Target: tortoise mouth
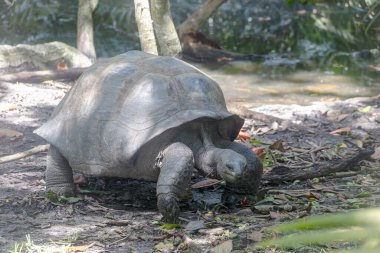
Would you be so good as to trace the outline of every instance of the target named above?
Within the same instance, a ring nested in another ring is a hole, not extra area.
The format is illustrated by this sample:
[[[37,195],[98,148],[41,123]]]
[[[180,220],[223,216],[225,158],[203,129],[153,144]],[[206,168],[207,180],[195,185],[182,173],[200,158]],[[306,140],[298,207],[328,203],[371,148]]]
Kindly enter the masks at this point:
[[[235,184],[239,182],[240,177],[238,176],[236,172],[229,170],[224,170],[224,171],[220,173],[220,175],[226,182],[227,183]]]

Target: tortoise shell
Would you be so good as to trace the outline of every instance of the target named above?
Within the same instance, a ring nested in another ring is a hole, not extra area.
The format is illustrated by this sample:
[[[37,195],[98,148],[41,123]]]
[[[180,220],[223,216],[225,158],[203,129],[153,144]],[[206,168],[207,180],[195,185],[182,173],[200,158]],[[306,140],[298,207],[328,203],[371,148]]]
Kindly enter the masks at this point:
[[[93,65],[81,75],[77,82],[56,108],[48,121],[39,128],[35,132],[57,148],[68,161],[73,168],[90,174],[108,176],[107,169],[125,167],[133,168],[134,160],[141,147],[170,129],[179,128],[183,125],[194,120],[205,119],[214,120],[223,124],[222,138],[234,141],[244,121],[239,117],[227,111],[223,94],[217,83],[196,68],[178,59],[170,57],[157,56],[138,51],[131,51],[112,58],[99,61]]]

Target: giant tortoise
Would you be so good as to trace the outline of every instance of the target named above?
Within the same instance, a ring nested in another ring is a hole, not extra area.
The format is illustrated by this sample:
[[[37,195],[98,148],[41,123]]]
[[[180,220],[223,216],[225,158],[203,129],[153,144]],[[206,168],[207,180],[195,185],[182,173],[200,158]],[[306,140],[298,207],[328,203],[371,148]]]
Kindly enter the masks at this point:
[[[59,104],[48,121],[34,132],[51,144],[48,154],[46,176],[47,190],[60,195],[70,195],[74,193],[73,170],[85,174],[106,177],[130,178],[157,181],[157,207],[167,221],[173,221],[178,218],[179,210],[178,201],[188,188],[194,168],[206,176],[226,180],[226,186],[236,191],[252,194],[256,193],[262,173],[262,165],[256,154],[243,144],[234,141],[244,122],[240,117],[227,111],[223,94],[217,83],[196,68],[176,58],[157,56],[138,51],[132,51],[101,61],[93,65],[80,77],[75,85]]]

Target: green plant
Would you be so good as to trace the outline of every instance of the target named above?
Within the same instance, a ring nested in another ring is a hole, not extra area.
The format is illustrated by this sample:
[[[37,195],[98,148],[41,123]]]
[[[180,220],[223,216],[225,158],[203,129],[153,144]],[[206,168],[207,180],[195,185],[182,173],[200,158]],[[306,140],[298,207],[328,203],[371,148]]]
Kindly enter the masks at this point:
[[[309,217],[304,219],[281,224],[268,228],[266,231],[273,234],[282,235],[277,238],[264,241],[257,246],[261,248],[273,247],[283,249],[297,249],[305,246],[316,245],[323,246],[328,244],[339,243],[338,248],[348,244],[352,249],[339,250],[333,252],[361,253],[380,252],[380,208],[367,209],[352,211],[346,213],[342,213]],[[362,243],[359,247],[355,247],[358,243]]]

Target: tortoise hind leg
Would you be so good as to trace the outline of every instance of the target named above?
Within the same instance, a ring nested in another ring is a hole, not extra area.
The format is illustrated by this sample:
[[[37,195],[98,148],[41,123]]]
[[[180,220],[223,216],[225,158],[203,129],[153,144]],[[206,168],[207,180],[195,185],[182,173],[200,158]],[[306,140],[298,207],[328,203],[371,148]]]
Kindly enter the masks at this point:
[[[183,197],[190,182],[194,166],[194,161],[193,154],[190,148],[185,145],[185,144],[177,142],[170,145],[158,156],[158,164],[156,164],[160,169],[160,174],[157,183],[157,204],[159,211],[164,217],[165,221],[173,223],[176,222],[179,214],[178,200]]]
[[[49,149],[47,160],[47,167],[45,175],[47,192],[51,191],[58,195],[63,195],[70,196],[74,195],[74,191],[73,174],[72,169],[68,162],[56,148],[52,144]]]

